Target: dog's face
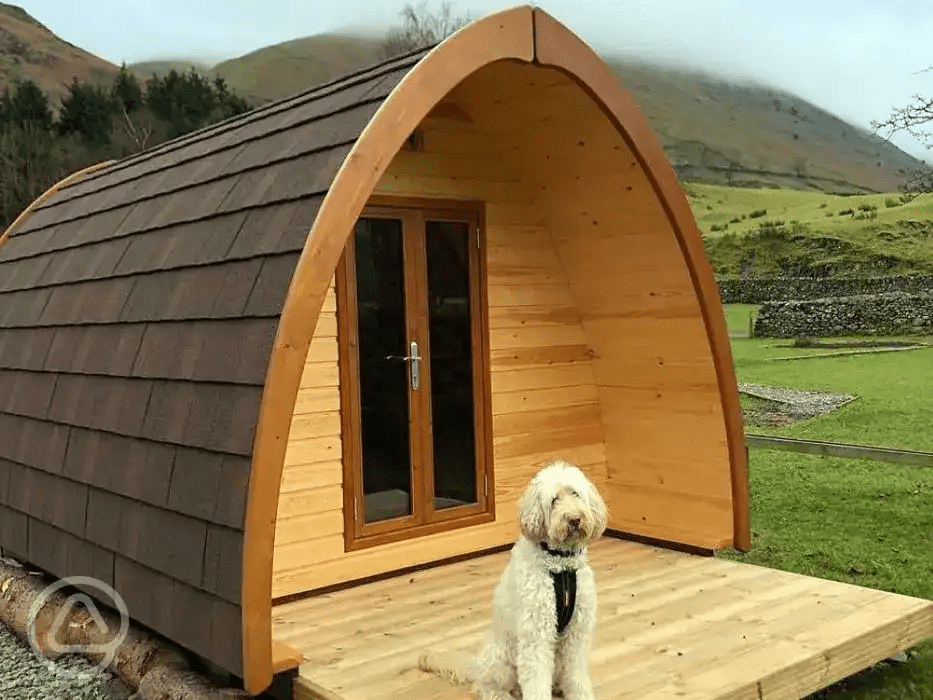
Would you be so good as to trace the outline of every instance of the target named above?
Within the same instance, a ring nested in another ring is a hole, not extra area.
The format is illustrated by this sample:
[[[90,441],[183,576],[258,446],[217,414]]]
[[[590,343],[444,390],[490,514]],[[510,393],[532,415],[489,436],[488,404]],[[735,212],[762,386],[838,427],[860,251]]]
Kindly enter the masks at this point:
[[[602,535],[607,525],[607,507],[597,489],[579,468],[561,459],[555,459],[546,464],[535,476],[527,488],[519,504],[518,520],[524,536],[533,541],[547,541],[556,547],[573,548]]]

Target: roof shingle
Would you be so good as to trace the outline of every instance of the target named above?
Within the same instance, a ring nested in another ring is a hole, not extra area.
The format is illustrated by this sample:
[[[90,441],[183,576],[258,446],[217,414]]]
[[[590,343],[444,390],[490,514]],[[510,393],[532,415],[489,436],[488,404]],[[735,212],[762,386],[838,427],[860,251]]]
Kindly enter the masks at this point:
[[[240,604],[243,528],[254,434],[278,321],[298,260],[326,192],[357,138],[383,101],[423,54],[414,54],[364,70],[112,164],[58,190],[29,217],[0,248],[0,436],[0,544],[58,576],[89,575],[114,584],[135,619],[232,672],[241,673]]]

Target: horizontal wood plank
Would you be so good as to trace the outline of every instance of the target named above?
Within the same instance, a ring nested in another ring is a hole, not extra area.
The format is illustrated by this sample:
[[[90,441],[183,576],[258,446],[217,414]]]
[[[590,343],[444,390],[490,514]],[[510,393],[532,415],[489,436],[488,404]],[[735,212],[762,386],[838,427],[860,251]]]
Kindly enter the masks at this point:
[[[340,411],[340,395],[337,386],[329,387],[301,387],[296,398],[295,415],[304,415],[319,412]]]
[[[749,447],[787,451],[825,456],[832,456],[850,459],[862,459],[887,462],[907,466],[933,467],[933,453],[916,451],[902,450],[866,445],[788,438],[750,434],[746,434],[746,443]]]
[[[278,518],[276,528],[276,546],[298,542],[320,536],[339,535],[343,533],[343,514],[342,509],[319,511],[307,514],[294,515],[288,518]]]
[[[338,462],[342,460],[342,447],[340,435],[329,436],[304,439],[296,439],[289,442],[286,453],[285,464],[286,469],[299,466],[327,462]]]
[[[304,491],[318,487],[339,485],[342,483],[343,465],[341,461],[335,460],[304,465],[290,466],[284,470],[281,490],[282,494]]]

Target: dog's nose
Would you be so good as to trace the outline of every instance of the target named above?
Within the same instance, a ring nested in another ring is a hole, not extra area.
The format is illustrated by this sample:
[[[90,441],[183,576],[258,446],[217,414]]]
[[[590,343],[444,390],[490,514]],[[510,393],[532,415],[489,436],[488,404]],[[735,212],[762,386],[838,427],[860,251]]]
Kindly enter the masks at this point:
[[[569,518],[568,521],[569,526],[573,528],[579,528],[581,522],[580,518],[575,517],[573,518]]]

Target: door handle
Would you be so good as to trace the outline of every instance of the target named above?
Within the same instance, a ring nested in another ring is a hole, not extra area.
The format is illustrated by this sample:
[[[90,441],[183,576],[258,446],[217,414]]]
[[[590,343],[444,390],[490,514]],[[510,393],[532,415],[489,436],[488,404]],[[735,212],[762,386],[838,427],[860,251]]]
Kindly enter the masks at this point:
[[[420,363],[423,358],[419,354],[419,347],[417,341],[411,341],[410,346],[410,354],[407,356],[384,356],[388,360],[402,360],[410,362],[410,382],[412,390],[418,390],[420,387]]]
[[[415,340],[410,343],[410,360],[411,386],[412,390],[417,391],[420,387],[420,362],[422,358],[420,357],[418,344]]]

